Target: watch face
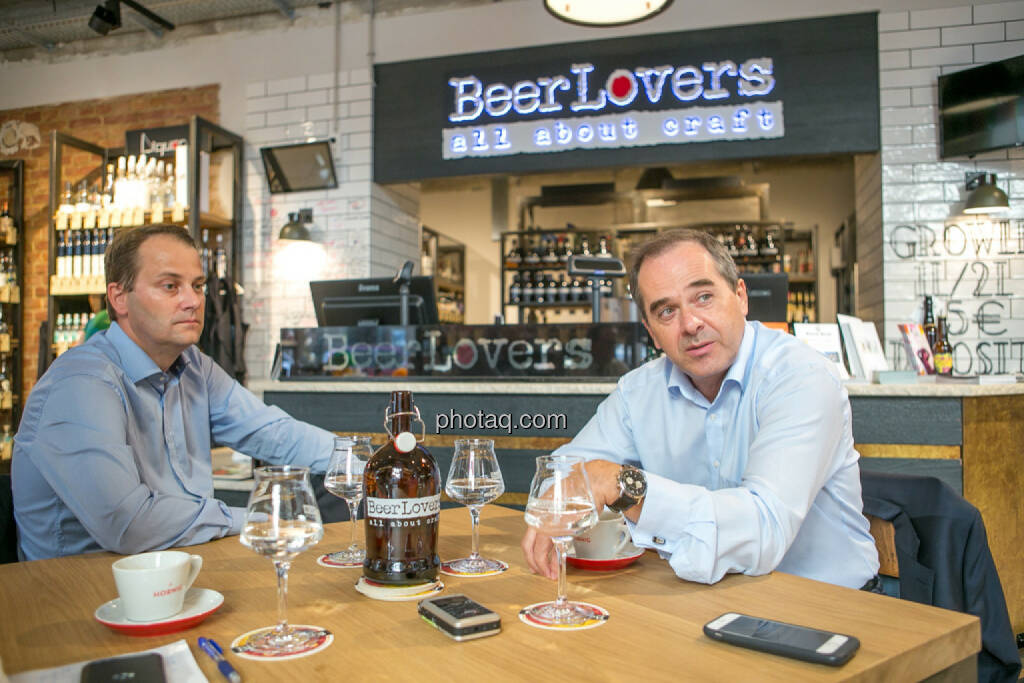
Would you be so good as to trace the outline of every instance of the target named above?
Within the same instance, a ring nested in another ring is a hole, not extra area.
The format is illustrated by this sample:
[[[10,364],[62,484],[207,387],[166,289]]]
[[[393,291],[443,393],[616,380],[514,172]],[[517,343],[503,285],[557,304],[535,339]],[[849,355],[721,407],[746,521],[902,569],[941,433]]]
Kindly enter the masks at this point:
[[[633,467],[625,467],[620,474],[619,479],[623,487],[624,494],[632,498],[637,499],[643,498],[646,492],[647,485],[645,476],[641,470]]]

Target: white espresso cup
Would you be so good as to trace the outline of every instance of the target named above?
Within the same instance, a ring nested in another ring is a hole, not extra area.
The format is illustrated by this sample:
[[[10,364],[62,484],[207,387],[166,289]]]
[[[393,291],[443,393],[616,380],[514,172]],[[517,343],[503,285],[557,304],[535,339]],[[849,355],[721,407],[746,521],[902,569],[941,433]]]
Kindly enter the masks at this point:
[[[112,566],[115,582],[125,617],[131,621],[155,621],[169,617],[181,611],[186,593],[199,573],[203,562],[202,557],[178,551],[158,551],[129,556],[116,561]]]
[[[614,559],[632,541],[625,520],[619,513],[605,509],[599,517],[598,523],[592,528],[578,535],[574,540],[575,554],[576,558],[600,560]]]

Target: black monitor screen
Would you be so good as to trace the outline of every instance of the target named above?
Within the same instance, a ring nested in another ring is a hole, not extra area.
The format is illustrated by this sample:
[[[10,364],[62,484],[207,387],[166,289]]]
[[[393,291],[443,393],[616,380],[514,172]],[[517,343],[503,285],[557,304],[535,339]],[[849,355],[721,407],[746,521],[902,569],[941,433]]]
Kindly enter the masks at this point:
[[[270,193],[281,193],[334,188],[338,187],[330,142],[325,141],[261,148],[261,153]]]
[[[312,281],[310,285],[318,326],[399,325],[401,321],[399,284],[391,278],[372,278],[323,281]],[[438,319],[433,278],[424,276],[411,277],[409,289],[409,325],[438,324]]]
[[[1024,143],[1024,55],[959,72],[939,76],[938,83],[941,153],[942,158],[975,154],[984,151],[1010,147]]]
[[[746,283],[748,302],[748,309],[747,320],[754,320],[764,322],[785,322],[787,317],[788,289],[788,275],[784,273],[741,273],[740,278]]]

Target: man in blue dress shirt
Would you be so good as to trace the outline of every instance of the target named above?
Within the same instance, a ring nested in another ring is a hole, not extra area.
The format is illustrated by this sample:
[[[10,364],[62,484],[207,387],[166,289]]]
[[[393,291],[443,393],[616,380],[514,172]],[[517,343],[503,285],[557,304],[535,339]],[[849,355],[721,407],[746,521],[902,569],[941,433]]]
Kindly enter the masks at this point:
[[[187,232],[178,226],[154,225],[119,232],[105,254],[108,307],[112,325],[59,357],[31,391],[15,441],[12,468],[15,511],[22,559],[32,560],[104,550],[125,554],[200,543],[240,532],[245,509],[229,507],[214,497],[210,451],[212,441],[273,463],[305,465],[322,472],[330,458],[333,434],[293,419],[278,408],[265,405],[195,347],[203,327],[205,276],[195,244]]]
[[[636,546],[656,549],[681,578],[704,583],[715,583],[728,573],[762,574],[778,570],[857,589],[872,583],[878,569],[877,553],[862,506],[858,461],[851,432],[851,413],[847,393],[825,357],[789,335],[746,320],[747,291],[728,252],[708,233],[682,230],[663,233],[634,252],[629,284],[654,344],[664,355],[626,374],[573,441],[555,452],[583,455],[598,509],[606,505],[625,514]],[[530,569],[554,579],[558,574],[549,539],[530,528],[521,544]]]

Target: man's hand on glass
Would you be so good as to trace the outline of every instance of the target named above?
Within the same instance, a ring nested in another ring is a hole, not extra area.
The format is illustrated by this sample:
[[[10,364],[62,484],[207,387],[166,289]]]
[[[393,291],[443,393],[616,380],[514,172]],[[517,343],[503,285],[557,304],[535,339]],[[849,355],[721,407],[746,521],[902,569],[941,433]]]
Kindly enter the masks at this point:
[[[530,571],[554,580],[558,578],[558,560],[550,537],[538,533],[533,527],[528,527],[520,545]],[[602,511],[605,506],[616,501],[620,496],[618,476],[622,466],[618,463],[605,460],[591,460],[586,463],[585,467],[597,510]],[[639,516],[640,506],[636,506],[627,511],[626,516],[634,522]]]

